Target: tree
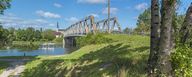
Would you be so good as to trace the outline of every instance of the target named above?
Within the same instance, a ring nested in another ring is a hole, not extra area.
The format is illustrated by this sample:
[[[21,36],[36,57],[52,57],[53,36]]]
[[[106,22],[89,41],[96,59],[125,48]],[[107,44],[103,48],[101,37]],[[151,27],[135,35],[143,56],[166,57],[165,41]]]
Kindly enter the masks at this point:
[[[10,37],[8,37],[11,42],[15,40],[16,40],[16,33],[15,35],[16,30],[12,27],[8,29],[9,31],[9,35],[8,36]]]
[[[41,38],[42,40],[42,36],[40,31],[38,30],[36,30],[35,33],[34,37],[36,41],[40,41]]]
[[[180,30],[184,21],[185,17],[185,15],[181,15],[175,14],[175,16],[173,20],[173,24],[175,33],[174,36],[175,34],[175,39],[173,39],[177,42],[175,43],[178,43],[180,39]]]
[[[5,30],[0,24],[0,47],[3,47],[7,45],[9,41],[8,38],[8,36],[6,36],[10,33],[9,32],[6,28]]]
[[[55,39],[56,37],[54,33],[55,32],[49,29],[44,31],[43,30],[42,37],[43,35],[43,39],[48,39],[46,40],[51,41]]]
[[[160,14],[159,9],[159,0],[151,0],[151,36],[150,45],[151,43],[150,48],[150,53],[148,61],[148,75],[151,77],[153,77],[155,72],[156,65],[157,63],[158,57],[157,54],[158,56],[158,51],[159,47],[158,49],[159,39],[159,32],[158,32],[160,25],[160,16],[159,12]]]
[[[185,44],[186,43],[191,44],[192,47],[192,38],[191,40],[192,36],[192,4],[191,4],[187,11],[186,16],[184,20],[183,24],[180,31],[180,43]]]
[[[10,5],[11,0],[0,0],[0,14],[3,14],[4,10],[10,8],[11,4]]]
[[[162,4],[161,17],[162,15],[161,20],[161,26],[160,41],[159,45],[158,58],[158,64],[157,62],[158,70],[158,75],[163,76],[161,75],[166,76],[168,76],[166,77],[172,76],[172,71],[171,60],[170,62],[171,58],[171,54],[172,48],[171,50],[172,46],[171,48],[172,44],[173,43],[169,41],[171,41],[172,31],[171,33],[172,25],[173,21],[172,23],[173,18],[175,11],[174,13],[176,6],[176,0],[162,0]]]
[[[135,29],[136,33],[140,33],[144,32],[145,33],[149,33],[150,31],[150,27],[151,19],[150,21],[151,17],[151,9],[149,8],[147,9],[143,12],[143,13],[139,15],[137,22],[137,28]]]
[[[126,28],[122,31],[126,34],[129,34],[133,31],[131,29],[127,27],[128,28]]]

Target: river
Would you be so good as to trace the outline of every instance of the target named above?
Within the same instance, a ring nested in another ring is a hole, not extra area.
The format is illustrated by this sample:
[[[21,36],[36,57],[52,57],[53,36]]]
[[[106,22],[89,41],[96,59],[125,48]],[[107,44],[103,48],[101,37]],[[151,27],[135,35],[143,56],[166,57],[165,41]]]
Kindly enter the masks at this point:
[[[0,50],[0,56],[25,56],[23,55],[28,56],[32,56],[47,55],[62,55],[67,54],[71,52],[71,49],[64,48],[60,47],[54,47],[56,48],[45,49],[41,48],[34,50],[32,50],[28,51],[30,50],[27,51],[18,49],[14,49]]]

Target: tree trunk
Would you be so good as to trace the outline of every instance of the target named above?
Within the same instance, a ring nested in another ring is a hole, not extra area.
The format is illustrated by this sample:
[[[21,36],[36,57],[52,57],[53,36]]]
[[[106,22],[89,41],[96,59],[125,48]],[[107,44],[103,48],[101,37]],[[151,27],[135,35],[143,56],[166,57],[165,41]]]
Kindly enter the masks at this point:
[[[160,41],[159,49],[158,62],[158,75],[161,76],[169,77],[172,76],[172,71],[171,60],[170,62],[171,58],[171,50],[172,52],[171,45],[172,47],[171,39],[172,31],[171,33],[172,25],[172,21],[175,9],[176,1],[177,0],[162,0],[162,11],[161,15],[162,17],[161,22],[161,26]]]
[[[185,44],[192,35],[191,33],[192,31],[192,4],[191,4],[187,11],[186,16],[184,20],[184,22],[181,28],[180,32],[180,36],[181,40],[180,38],[180,43]]]
[[[158,59],[157,55],[157,52],[159,48],[158,49],[159,37],[159,32],[158,32],[160,25],[160,16],[159,12],[160,14],[159,9],[159,0],[151,0],[151,18],[152,16],[151,21],[151,33],[150,48],[150,53],[148,61],[148,76],[153,77],[154,77],[155,69],[156,66],[155,66],[157,63],[157,57]]]

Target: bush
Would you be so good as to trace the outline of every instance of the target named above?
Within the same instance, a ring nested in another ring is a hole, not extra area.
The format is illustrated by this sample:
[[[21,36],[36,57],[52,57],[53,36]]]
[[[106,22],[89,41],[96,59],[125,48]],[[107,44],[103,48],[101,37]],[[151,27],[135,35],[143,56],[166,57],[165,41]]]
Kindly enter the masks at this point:
[[[58,44],[62,43],[61,44],[63,43],[63,37],[60,37],[56,38],[52,41]]]
[[[172,62],[175,74],[177,77],[192,77],[192,48],[190,48],[187,46],[179,46],[176,50],[176,51],[177,52],[173,53],[172,58]]]
[[[88,34],[88,35],[84,37],[80,37],[76,38],[77,46],[81,47],[86,45],[97,44],[108,43],[112,42],[112,39],[105,37],[103,36],[106,34],[102,34],[98,33],[100,34]]]

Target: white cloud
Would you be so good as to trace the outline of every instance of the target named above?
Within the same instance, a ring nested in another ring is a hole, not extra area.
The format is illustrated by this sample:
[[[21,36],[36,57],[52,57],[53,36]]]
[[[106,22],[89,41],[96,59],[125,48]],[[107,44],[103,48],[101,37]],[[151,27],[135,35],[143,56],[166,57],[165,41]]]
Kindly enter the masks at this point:
[[[47,18],[60,18],[62,17],[58,14],[53,13],[40,10],[35,12],[37,13],[36,14],[42,17]]]
[[[138,20],[138,16],[136,16],[132,18],[135,20]]]
[[[106,0],[77,0],[78,3],[84,3],[95,4],[99,4],[106,3],[108,1]]]
[[[69,17],[71,18],[66,18],[65,20],[70,23],[74,23],[78,21],[79,21],[79,19],[75,17]]]
[[[43,19],[36,19],[35,21],[42,23],[47,23],[49,22]]]
[[[64,6],[58,3],[54,3],[53,5],[58,8],[60,8]]]
[[[0,22],[1,22],[3,26],[8,27],[23,28],[29,27],[33,27],[37,28],[40,27],[38,28],[42,27],[46,27],[44,26],[49,27],[53,27],[50,25],[51,23],[43,19],[29,19],[31,20],[20,18],[15,16],[11,16],[5,15],[7,16],[1,16],[0,18]]]
[[[148,6],[148,4],[146,3],[141,3],[137,5],[136,4],[135,9],[139,10],[143,10],[147,8]]]
[[[118,12],[118,8],[116,8],[112,7],[111,9],[110,7],[110,13],[112,14],[116,14]],[[108,14],[108,8],[104,8],[106,9],[103,9],[102,13],[104,14]]]
[[[49,26],[56,26],[56,24],[51,23],[49,24],[47,25]]]
[[[91,13],[93,14],[88,14],[93,16],[95,16],[93,17],[99,18],[99,15],[97,14]]]

